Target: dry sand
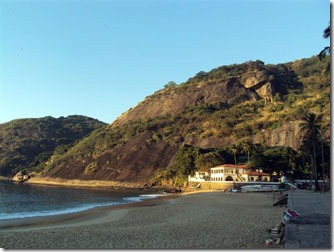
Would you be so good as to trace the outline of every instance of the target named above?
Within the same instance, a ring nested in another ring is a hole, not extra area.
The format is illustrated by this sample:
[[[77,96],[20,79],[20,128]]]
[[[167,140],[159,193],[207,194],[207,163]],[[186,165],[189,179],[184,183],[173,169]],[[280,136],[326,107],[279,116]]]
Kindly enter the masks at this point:
[[[155,249],[163,248],[170,249],[176,248],[201,249],[216,248],[220,249],[271,248],[275,246],[266,246],[265,241],[268,236],[266,229],[272,228],[281,222],[282,213],[286,209],[279,207],[273,207],[273,193],[225,193],[220,191],[204,192],[193,194],[185,194],[178,196],[169,196],[136,204],[109,208],[102,208],[75,214],[43,218],[32,218],[14,222],[6,221],[0,221],[0,247],[14,249],[26,248],[35,249],[88,248],[92,249],[103,248],[132,248]],[[282,248],[276,244],[275,248]]]

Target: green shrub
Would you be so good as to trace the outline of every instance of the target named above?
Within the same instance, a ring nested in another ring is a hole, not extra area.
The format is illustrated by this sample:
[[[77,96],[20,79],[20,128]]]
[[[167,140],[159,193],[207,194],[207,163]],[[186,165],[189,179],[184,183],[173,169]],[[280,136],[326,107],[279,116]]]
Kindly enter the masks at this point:
[[[94,161],[94,162],[89,163],[86,167],[84,171],[84,175],[90,175],[92,174],[98,170],[98,166],[97,162]]]

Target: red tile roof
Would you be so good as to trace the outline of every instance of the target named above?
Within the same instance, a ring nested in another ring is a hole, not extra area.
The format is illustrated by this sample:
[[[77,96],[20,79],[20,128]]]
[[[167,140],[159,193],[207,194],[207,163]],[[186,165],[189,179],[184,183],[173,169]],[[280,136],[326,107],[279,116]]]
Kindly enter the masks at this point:
[[[227,168],[242,169],[246,169],[248,167],[247,164],[242,165],[226,164],[222,164],[224,165],[220,165],[216,167],[212,167],[215,168]]]
[[[251,176],[270,176],[270,174],[262,172],[256,171],[247,171],[246,173]]]

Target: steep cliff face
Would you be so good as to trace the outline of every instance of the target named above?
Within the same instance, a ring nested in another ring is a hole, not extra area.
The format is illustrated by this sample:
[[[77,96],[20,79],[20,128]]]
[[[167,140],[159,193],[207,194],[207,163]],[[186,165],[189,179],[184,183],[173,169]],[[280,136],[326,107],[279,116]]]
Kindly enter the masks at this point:
[[[240,79],[235,78],[231,78],[227,80],[211,81],[197,83],[196,85],[180,86],[173,87],[156,92],[154,95],[148,97],[134,108],[128,111],[118,118],[112,125],[112,127],[120,126],[131,121],[140,120],[160,116],[169,113],[177,114],[185,110],[186,108],[200,105],[220,103],[226,104],[227,106],[240,103],[247,101],[254,101],[260,99],[254,90],[246,88],[240,81]]]
[[[300,148],[302,139],[302,134],[300,130],[300,125],[301,121],[293,121],[289,122],[283,123],[281,127],[274,129],[264,129],[260,132],[246,138],[250,138],[253,143],[257,143],[272,147],[279,146],[291,147],[292,149],[297,150]],[[212,148],[216,147],[221,148],[226,148],[229,144],[234,143],[243,139],[244,138],[238,139],[232,136],[228,137],[222,137],[218,138],[214,136],[212,136],[205,138],[194,138],[190,137],[185,139],[185,144],[196,146],[203,148]]]
[[[300,128],[301,121],[290,121],[292,122],[287,122],[285,123],[280,127],[276,129],[270,130],[264,130],[260,133],[257,134],[252,137],[253,142],[255,143],[259,143],[263,144],[267,146],[285,146],[290,147],[293,149],[297,150],[300,148],[302,139],[302,134]]]
[[[272,102],[277,88],[274,86],[282,84],[282,82],[272,81],[276,78],[267,70],[249,70],[237,76],[229,77],[228,76],[222,79],[213,79],[205,80],[194,83],[167,88],[159,91],[148,97],[134,108],[126,112],[113,122],[111,126],[115,127],[123,125],[128,122],[132,121],[145,119],[163,115],[169,113],[177,114],[183,111],[187,108],[200,105],[221,103],[229,106],[249,101],[255,101],[262,98],[266,102]]]

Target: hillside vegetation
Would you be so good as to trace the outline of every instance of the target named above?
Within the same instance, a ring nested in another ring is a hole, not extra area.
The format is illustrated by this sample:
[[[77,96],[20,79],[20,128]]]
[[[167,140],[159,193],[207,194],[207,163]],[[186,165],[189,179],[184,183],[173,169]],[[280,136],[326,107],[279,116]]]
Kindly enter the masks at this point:
[[[243,64],[218,67],[208,72],[199,72],[184,83],[177,85],[173,83],[149,96],[135,107],[124,113],[108,127],[100,127],[68,149],[56,150],[44,164],[43,176],[72,179],[121,181],[126,182],[139,182],[150,185],[171,183],[175,185],[184,183],[186,176],[197,170],[204,170],[221,163],[245,163],[249,159],[251,168],[261,168],[268,172],[293,172],[300,177],[310,172],[310,161],[302,150],[303,132],[299,129],[304,114],[311,112],[321,115],[320,127],[324,129],[326,169],[329,169],[330,109],[330,75],[325,70],[330,57],[322,61],[315,57],[276,65],[267,65],[260,61],[247,62]]]
[[[71,146],[76,141],[80,139],[94,130],[107,124],[94,119],[83,116],[70,116],[66,117],[61,117],[57,119],[52,117],[48,117],[32,119],[18,119],[0,125],[0,175],[5,176],[11,176],[18,172],[23,170],[27,172],[34,171],[41,171],[44,167],[45,163],[56,149],[56,152],[63,151]]]

